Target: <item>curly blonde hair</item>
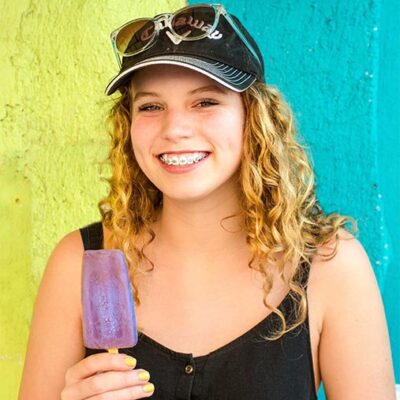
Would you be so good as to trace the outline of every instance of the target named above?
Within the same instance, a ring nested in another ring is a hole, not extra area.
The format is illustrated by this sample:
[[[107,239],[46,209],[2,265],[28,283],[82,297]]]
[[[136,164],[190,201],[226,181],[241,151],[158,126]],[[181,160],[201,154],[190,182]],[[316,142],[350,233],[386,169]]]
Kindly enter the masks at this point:
[[[356,223],[352,218],[334,213],[325,215],[318,203],[315,192],[314,173],[303,146],[298,141],[292,112],[277,89],[263,83],[257,82],[241,94],[245,110],[244,146],[239,178],[241,190],[240,199],[243,227],[252,256],[249,266],[263,275],[264,305],[280,318],[276,329],[264,339],[275,340],[302,324],[307,317],[306,284],[302,284],[299,278],[302,263],[310,263],[320,247],[335,238],[335,244],[331,253],[324,255],[327,260],[336,254],[339,228],[347,228],[349,222],[356,231]],[[154,240],[155,234],[151,227],[162,207],[162,193],[152,184],[141,170],[134,156],[130,134],[131,116],[131,86],[120,88],[121,95],[115,102],[108,117],[112,144],[107,161],[111,164],[112,176],[106,179],[110,186],[109,194],[98,203],[104,225],[110,230],[109,247],[121,249],[126,255],[136,304],[140,304],[139,292],[135,282],[135,274],[140,264],[145,260],[149,261],[152,270],[154,266],[144,253],[145,247]],[[290,322],[279,308],[271,305],[266,300],[273,283],[273,272],[266,266],[272,262],[289,289],[290,296],[296,303],[295,318]],[[144,233],[149,234],[150,240],[142,246],[137,245],[139,237]]]

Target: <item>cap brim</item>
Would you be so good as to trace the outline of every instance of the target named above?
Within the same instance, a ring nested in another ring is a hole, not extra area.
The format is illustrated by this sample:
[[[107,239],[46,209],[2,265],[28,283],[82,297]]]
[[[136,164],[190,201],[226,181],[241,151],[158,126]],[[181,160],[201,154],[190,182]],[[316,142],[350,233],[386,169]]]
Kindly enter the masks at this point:
[[[128,82],[133,72],[137,70],[151,65],[164,64],[176,65],[185,67],[194,70],[203,74],[232,90],[238,92],[242,92],[252,85],[256,79],[253,75],[238,69],[219,62],[208,60],[206,61],[199,58],[176,55],[164,55],[162,56],[152,57],[127,68],[121,73],[116,76],[108,85],[105,91],[106,95],[111,95],[122,85]]]

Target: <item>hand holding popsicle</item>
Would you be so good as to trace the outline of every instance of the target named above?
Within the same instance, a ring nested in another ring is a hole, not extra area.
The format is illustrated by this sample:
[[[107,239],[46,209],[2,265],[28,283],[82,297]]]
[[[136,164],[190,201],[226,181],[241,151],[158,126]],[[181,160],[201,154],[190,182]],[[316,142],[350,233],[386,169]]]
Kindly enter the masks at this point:
[[[82,282],[83,332],[85,346],[94,349],[107,349],[109,353],[118,353],[118,348],[129,348],[135,346],[138,341],[136,323],[131,288],[125,259],[123,253],[118,250],[86,250],[83,257]],[[155,386],[147,382],[150,376],[146,370],[132,370],[136,365],[136,359],[122,354],[110,354],[102,353],[93,355],[79,362],[67,371],[65,388],[62,393],[62,400],[95,399],[99,396],[112,399],[137,399],[151,396]]]
[[[76,364],[67,371],[65,379],[65,386],[61,394],[61,400],[81,400],[90,398],[92,400],[99,398],[116,400],[121,399],[139,399],[149,397],[153,394],[154,389],[154,385],[148,383],[149,377],[149,373],[142,369],[132,369],[136,364],[136,360],[123,354],[115,354],[101,353],[87,357]]]

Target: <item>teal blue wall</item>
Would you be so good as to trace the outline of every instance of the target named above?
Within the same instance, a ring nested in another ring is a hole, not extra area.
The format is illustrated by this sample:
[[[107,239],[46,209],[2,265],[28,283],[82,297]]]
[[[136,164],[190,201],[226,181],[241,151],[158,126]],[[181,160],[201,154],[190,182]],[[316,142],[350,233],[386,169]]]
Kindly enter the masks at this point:
[[[338,212],[354,216],[358,221],[361,241],[367,250],[374,268],[383,297],[390,331],[397,383],[400,383],[400,216],[399,210],[400,186],[400,23],[400,2],[396,0],[363,0],[354,2],[341,0],[270,0],[266,1],[228,0],[224,2],[228,11],[242,19],[261,47],[266,63],[266,77],[268,82],[277,86],[282,90],[295,113],[299,128],[309,147],[315,166],[318,196],[326,212]]]
[[[400,383],[400,204],[400,85],[400,2],[396,0],[381,0],[380,25],[379,56],[377,60],[377,67],[378,71],[376,112],[374,121],[376,125],[378,169],[378,186],[382,195],[383,218],[382,222],[385,227],[385,237],[388,251],[383,265],[387,272],[381,285],[391,338],[397,383]]]

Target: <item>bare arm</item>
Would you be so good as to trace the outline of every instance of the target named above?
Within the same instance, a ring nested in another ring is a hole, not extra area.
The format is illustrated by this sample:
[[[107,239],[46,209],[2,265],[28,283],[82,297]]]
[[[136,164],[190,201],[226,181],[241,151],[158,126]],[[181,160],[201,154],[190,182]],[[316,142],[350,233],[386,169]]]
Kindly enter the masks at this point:
[[[19,399],[59,399],[61,391],[64,386],[65,373],[68,368],[84,357],[84,349],[82,341],[80,307],[81,264],[82,260],[83,248],[79,232],[77,231],[69,234],[61,240],[53,252],[48,262],[39,290],[34,309],[23,375],[20,390]]]
[[[325,263],[321,263],[321,272],[319,278],[324,289],[324,302],[323,323],[319,351],[319,362],[321,374],[328,400],[395,400],[394,378],[389,340],[383,306],[376,280],[367,255],[359,242],[348,234],[342,231],[340,235],[351,239],[340,241],[337,255],[331,260]]]

